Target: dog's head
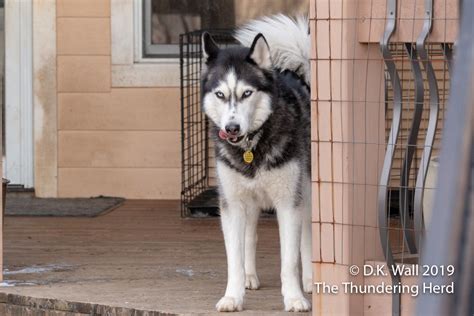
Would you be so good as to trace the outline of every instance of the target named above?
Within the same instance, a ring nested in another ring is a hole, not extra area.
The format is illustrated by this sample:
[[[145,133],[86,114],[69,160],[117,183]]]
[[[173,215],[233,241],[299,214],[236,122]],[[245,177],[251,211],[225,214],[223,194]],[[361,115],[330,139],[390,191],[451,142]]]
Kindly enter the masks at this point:
[[[203,69],[202,86],[202,99],[204,112],[220,130],[219,137],[228,141],[232,144],[239,144],[249,134],[258,130],[268,118],[272,112],[271,99],[273,89],[273,73],[269,47],[263,35],[257,34],[250,48],[238,47],[223,49],[219,48],[208,33],[204,33],[202,40],[203,53],[205,60],[205,65]]]

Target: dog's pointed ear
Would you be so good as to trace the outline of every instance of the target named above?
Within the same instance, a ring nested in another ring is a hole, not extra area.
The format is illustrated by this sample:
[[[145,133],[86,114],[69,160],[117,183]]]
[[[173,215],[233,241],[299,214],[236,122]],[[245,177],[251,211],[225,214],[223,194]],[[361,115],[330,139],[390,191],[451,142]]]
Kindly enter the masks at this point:
[[[208,32],[204,32],[202,35],[202,46],[203,56],[206,61],[206,62],[215,58],[216,58],[219,52],[219,48],[212,38],[210,34]]]
[[[251,46],[248,58],[255,62],[258,66],[264,69],[271,69],[272,65],[270,50],[266,40],[263,35],[260,33],[256,35]]]

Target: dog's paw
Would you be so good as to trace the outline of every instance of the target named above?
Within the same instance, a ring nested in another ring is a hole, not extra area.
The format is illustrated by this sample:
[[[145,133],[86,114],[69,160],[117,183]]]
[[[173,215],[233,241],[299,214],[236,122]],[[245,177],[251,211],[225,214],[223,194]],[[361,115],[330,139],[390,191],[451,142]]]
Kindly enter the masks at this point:
[[[307,279],[306,278],[302,280],[303,285],[303,289],[305,293],[311,294],[313,289],[313,282],[311,278]]]
[[[255,290],[259,289],[260,287],[260,283],[257,275],[255,274],[247,274],[246,277],[245,281],[245,285],[246,289]]]
[[[303,297],[299,297],[297,298],[291,298],[287,299],[285,298],[284,302],[285,306],[285,310],[289,312],[306,312],[311,310],[311,305],[307,299]]]
[[[223,296],[216,305],[216,307],[217,311],[222,312],[229,312],[242,311],[243,301],[242,299],[239,300],[233,297],[225,296]]]

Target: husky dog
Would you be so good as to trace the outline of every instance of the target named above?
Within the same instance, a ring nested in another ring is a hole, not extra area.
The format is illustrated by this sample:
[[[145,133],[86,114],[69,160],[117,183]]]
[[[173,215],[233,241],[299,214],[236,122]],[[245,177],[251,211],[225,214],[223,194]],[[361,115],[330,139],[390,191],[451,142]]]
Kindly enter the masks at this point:
[[[292,19],[282,15],[255,20],[237,31],[236,38],[245,46],[219,49],[208,33],[203,34],[203,53],[205,60],[202,79],[202,102],[204,112],[211,120],[211,136],[215,142],[220,201],[220,212],[228,264],[228,281],[225,294],[216,306],[218,311],[242,311],[245,289],[258,289],[260,284],[256,269],[257,220],[261,209],[275,208],[277,215],[281,248],[281,279],[285,311],[308,311],[312,307],[303,294],[299,274],[299,254],[301,253],[303,291],[310,293],[312,289],[311,248],[310,134],[309,57],[310,41],[307,18]]]

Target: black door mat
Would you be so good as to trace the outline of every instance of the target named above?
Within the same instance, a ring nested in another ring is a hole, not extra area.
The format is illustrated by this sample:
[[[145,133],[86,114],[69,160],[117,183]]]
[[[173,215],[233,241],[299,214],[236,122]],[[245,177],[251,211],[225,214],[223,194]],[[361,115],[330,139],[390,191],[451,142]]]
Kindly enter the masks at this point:
[[[37,198],[27,194],[7,194],[6,199],[6,205],[5,216],[46,216],[69,217],[95,217],[107,213],[120,206],[126,200],[122,198],[110,197],[105,197],[101,196],[92,198]]]

